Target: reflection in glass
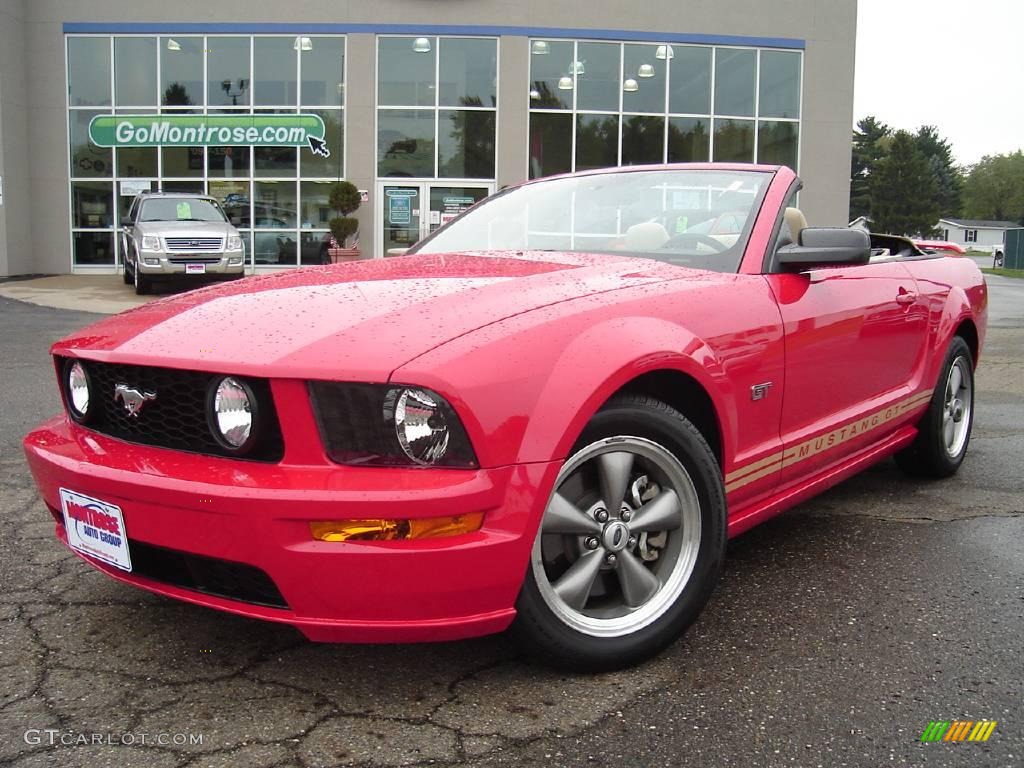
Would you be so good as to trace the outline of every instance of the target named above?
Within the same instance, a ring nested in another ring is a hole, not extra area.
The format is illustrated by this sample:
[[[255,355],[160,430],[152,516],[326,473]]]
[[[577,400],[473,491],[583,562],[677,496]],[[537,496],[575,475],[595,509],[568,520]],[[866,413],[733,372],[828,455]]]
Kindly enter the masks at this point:
[[[67,42],[69,102],[70,106],[107,106],[111,105],[110,82],[110,37],[68,37]]]
[[[111,149],[96,146],[89,140],[88,127],[91,119],[99,113],[93,111],[75,110],[70,113],[71,172],[72,177],[111,177],[113,161]]]
[[[668,162],[672,163],[683,162],[706,162],[710,160],[710,139],[709,120],[705,118],[670,118],[669,123],[668,148]]]
[[[209,37],[207,58],[208,102],[209,106],[248,106],[251,102],[250,37]]]
[[[584,73],[576,76],[577,108],[581,110],[596,110],[619,111],[620,73],[620,45],[612,43],[602,43],[582,42],[577,45],[577,73],[582,66]],[[567,67],[572,62],[566,62]]]
[[[205,183],[201,180],[163,181],[160,185],[163,190],[169,192],[176,192],[200,194],[204,194]]]
[[[754,116],[755,102],[756,60],[757,51],[748,49],[716,48],[715,97],[714,107],[716,115]]]
[[[570,109],[572,105],[572,90],[560,90],[558,86],[560,78],[566,74],[568,65],[573,57],[573,43],[564,41],[535,41],[530,60],[530,107],[536,109]],[[545,43],[542,54],[537,54],[537,43]]]
[[[253,96],[255,105],[297,105],[297,56],[294,37],[268,37],[256,36],[254,40],[253,65]]]
[[[329,195],[334,182],[303,181],[300,183],[301,193],[299,211],[299,226],[303,229],[328,229],[330,219],[337,215],[329,206]]]
[[[164,177],[203,177],[204,163],[204,147],[196,147],[165,146],[161,148]]]
[[[284,177],[295,177],[297,173],[297,147],[261,147],[254,147],[255,176]]]
[[[139,37],[115,37],[114,42],[115,94],[116,104],[145,106],[156,104],[157,79],[156,74],[156,42],[155,38]]]
[[[634,78],[638,89],[630,91],[624,90],[622,107],[624,112],[664,113],[665,109],[665,84],[666,62],[655,58],[656,45],[628,44],[624,46],[622,76],[624,81],[629,78]]]
[[[434,177],[434,112],[409,110],[378,110],[378,176],[405,177]]]
[[[462,178],[495,178],[495,113],[491,111],[461,111],[441,110],[439,114],[439,144],[438,173],[439,177]]]
[[[496,106],[497,44],[495,39],[443,38],[440,44],[440,79],[439,106]]]
[[[157,147],[123,147],[117,149],[118,175],[122,177],[157,177]]]
[[[758,133],[758,162],[773,165],[785,165],[796,171],[798,170],[798,146],[799,128],[798,123],[792,122],[770,121],[761,121]]]
[[[531,179],[571,171],[572,153],[572,116],[568,114],[556,114],[534,113],[530,115],[530,164],[529,175]]]
[[[295,230],[282,230],[275,231],[257,231],[253,233],[253,255],[256,266],[282,265],[294,267],[297,263],[297,234]]]
[[[113,183],[108,181],[86,181],[72,183],[72,226],[76,228],[106,228],[114,226],[113,205]]]
[[[664,162],[664,145],[665,133],[664,118],[659,116],[628,116],[623,118],[622,137],[622,153],[621,166],[660,163]]]
[[[431,44],[430,51],[422,52],[413,49],[414,37],[379,37],[378,42],[378,104],[400,106],[433,106],[435,102],[435,87],[437,46],[434,38],[427,38]]]
[[[700,114],[710,114],[711,108],[710,87],[711,47],[673,46],[674,55],[671,59],[671,70],[669,100],[669,110],[673,113]]]
[[[714,128],[715,132],[714,141],[714,162],[754,162],[754,120],[716,119]]]
[[[295,228],[297,216],[296,184],[292,181],[255,181],[254,186],[254,227],[266,229]]]
[[[250,203],[251,197],[250,184],[248,180],[222,180],[209,181],[209,194],[220,203],[225,213],[235,227],[251,227]]]
[[[309,110],[322,117],[325,127],[325,139],[331,155],[327,158],[315,154],[307,147],[300,148],[301,164],[301,175],[305,177],[325,177],[339,179],[343,176],[344,159],[343,140],[343,110],[325,110]]]
[[[301,70],[302,74],[301,95],[301,104],[308,106],[342,106],[344,102],[344,72],[345,38],[310,37],[310,48],[301,50]]]
[[[577,171],[614,166],[618,165],[618,116],[578,114],[576,120],[576,160],[575,167]]]
[[[107,232],[74,232],[73,237],[74,265],[114,265],[113,233]]]
[[[793,51],[773,51],[765,50],[761,52],[759,114],[763,117],[774,117],[799,118],[800,90],[800,71],[801,53]]]
[[[159,39],[161,72],[160,92],[162,106],[182,106],[201,105],[203,101],[203,48],[202,38],[174,36]]]
[[[249,177],[251,167],[250,150],[249,146],[212,146],[207,148],[208,175],[216,177],[224,177],[229,178],[238,176]]]

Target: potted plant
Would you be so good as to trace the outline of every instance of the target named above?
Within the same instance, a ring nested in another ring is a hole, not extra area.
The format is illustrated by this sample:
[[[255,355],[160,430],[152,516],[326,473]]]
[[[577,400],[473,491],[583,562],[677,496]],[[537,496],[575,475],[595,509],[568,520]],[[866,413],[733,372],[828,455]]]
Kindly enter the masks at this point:
[[[361,199],[359,191],[353,183],[346,181],[339,181],[333,186],[329,195],[329,206],[341,215],[330,220],[331,240],[327,250],[332,263],[357,260],[361,257],[358,245],[358,219],[349,216],[360,207]]]

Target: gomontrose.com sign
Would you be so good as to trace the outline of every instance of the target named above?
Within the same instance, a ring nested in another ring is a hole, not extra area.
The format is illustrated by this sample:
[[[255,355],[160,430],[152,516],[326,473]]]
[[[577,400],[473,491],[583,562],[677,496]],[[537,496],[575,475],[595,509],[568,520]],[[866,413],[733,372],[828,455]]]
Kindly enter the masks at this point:
[[[107,147],[237,145],[246,144],[258,146],[308,146],[314,153],[326,158],[331,154],[325,139],[325,128],[322,118],[317,114],[255,115],[156,115],[97,115],[89,124],[89,139],[98,146]]]

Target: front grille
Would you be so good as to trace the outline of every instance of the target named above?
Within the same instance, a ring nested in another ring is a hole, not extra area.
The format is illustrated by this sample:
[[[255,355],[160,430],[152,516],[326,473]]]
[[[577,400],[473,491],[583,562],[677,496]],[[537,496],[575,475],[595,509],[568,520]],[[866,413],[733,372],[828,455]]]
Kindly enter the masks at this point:
[[[207,421],[207,396],[212,382],[222,377],[218,374],[155,367],[127,365],[81,360],[91,381],[94,412],[86,427],[129,442],[217,456],[237,457],[213,438]],[[279,461],[283,456],[283,440],[268,381],[261,379],[244,378],[256,397],[258,438],[251,451],[237,458],[261,461]],[[114,399],[116,384],[125,384],[138,390],[155,393],[155,399],[146,402],[136,416],[129,416],[121,402]]]
[[[168,256],[168,261],[173,264],[189,264],[193,263],[208,264],[216,264],[221,261],[221,257],[217,256]]]
[[[213,251],[222,251],[224,242],[223,238],[165,238],[166,247],[168,251],[188,252]]]
[[[203,593],[259,605],[285,609],[289,607],[276,585],[266,572],[252,565],[194,554],[148,544],[129,539],[128,543],[132,566],[132,573],[156,581]]]

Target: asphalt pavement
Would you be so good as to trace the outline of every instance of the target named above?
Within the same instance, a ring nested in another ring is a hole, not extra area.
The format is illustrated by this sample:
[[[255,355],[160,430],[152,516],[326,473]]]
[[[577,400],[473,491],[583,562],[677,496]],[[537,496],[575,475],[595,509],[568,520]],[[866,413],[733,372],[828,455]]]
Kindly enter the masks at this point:
[[[292,630],[166,600],[114,582],[70,555],[54,540],[50,516],[37,498],[19,447],[24,432],[60,407],[47,350],[49,342],[96,317],[1,299],[0,518],[4,528],[0,570],[0,766],[226,766],[263,767],[352,765],[779,766],[1022,766],[1024,752],[1024,281],[990,277],[992,323],[977,380],[977,416],[970,452],[958,476],[943,482],[910,481],[889,461],[732,541],[723,581],[697,625],[659,658],[633,670],[595,676],[561,674],[529,663],[508,636],[439,645],[399,646],[314,645]],[[986,743],[919,742],[929,721],[996,719],[998,725]]]

